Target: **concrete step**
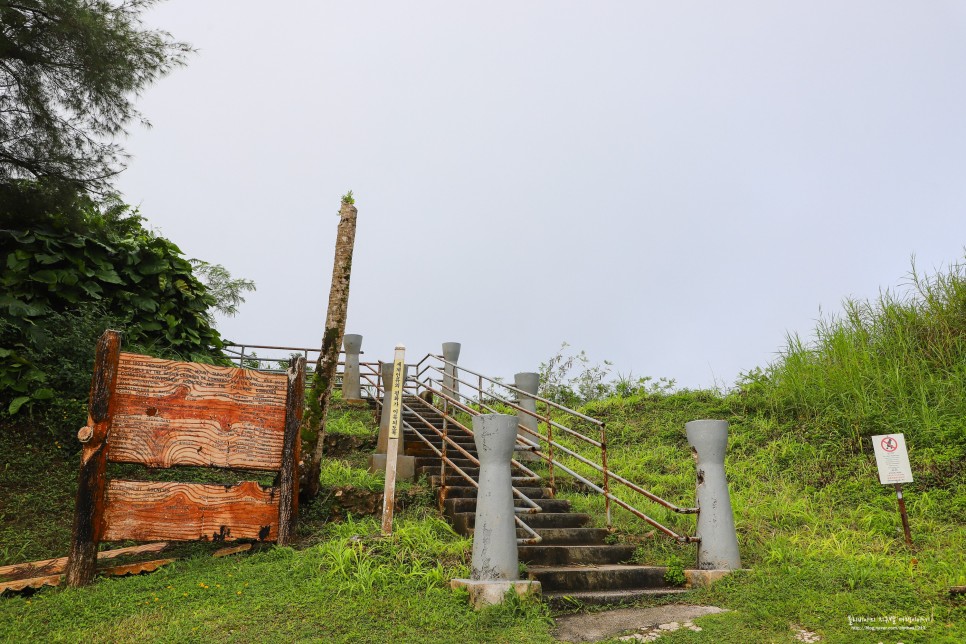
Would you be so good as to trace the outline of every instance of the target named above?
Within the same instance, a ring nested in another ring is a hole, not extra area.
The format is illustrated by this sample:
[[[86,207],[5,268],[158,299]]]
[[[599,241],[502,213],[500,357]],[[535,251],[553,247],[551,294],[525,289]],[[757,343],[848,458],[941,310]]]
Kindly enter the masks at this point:
[[[478,492],[478,488],[468,485],[451,485],[446,487],[446,501],[453,499],[476,499]],[[531,486],[517,486],[518,490],[532,500],[545,499],[553,498],[551,488]]]
[[[430,457],[435,456],[438,458],[437,452],[432,449],[428,446],[420,441],[417,444],[416,439],[408,439],[404,444],[405,454],[415,456],[425,456]],[[451,457],[456,454],[460,457],[465,457],[462,452],[450,446],[447,450],[447,456]],[[475,449],[471,450],[467,449],[466,452],[476,457],[476,453]],[[436,446],[436,449],[441,450],[439,446]]]
[[[644,598],[661,597],[686,593],[687,589],[657,589],[645,588],[638,589],[597,590],[593,591],[552,591],[543,593],[543,598],[551,608],[559,610],[564,609],[573,609],[582,606],[595,606],[629,604],[636,602]]]
[[[570,513],[539,513],[535,514],[518,515],[521,520],[533,529],[544,528],[580,528],[591,521],[591,516],[586,514]],[[450,521],[456,531],[462,534],[467,534],[475,525],[476,512],[463,512],[450,516]]]
[[[610,533],[605,528],[534,528],[535,532],[542,537],[541,545],[570,545],[574,544],[585,545],[603,544]],[[530,536],[525,530],[517,528],[517,538],[529,538]]]
[[[447,498],[444,502],[444,511],[448,515],[464,512],[475,512],[476,508],[476,498]],[[550,512],[566,512],[570,510],[571,505],[570,501],[563,499],[544,499],[531,499],[536,503],[544,510]],[[519,508],[528,507],[522,500],[514,497],[514,505]]]
[[[519,558],[521,562],[537,566],[564,566],[578,564],[591,564],[596,565],[625,563],[633,557],[636,546],[624,544],[604,545],[545,545],[541,544],[527,546],[518,546]],[[525,522],[528,517],[522,517]]]
[[[438,469],[440,466],[441,459],[438,457],[417,457],[415,463],[416,468],[425,467],[434,467]],[[449,459],[462,468],[469,467],[477,467],[475,463],[469,459],[465,458],[455,458],[448,453],[447,455]]]
[[[581,591],[612,590],[628,588],[639,589],[649,588],[654,589],[666,589],[667,585],[664,579],[665,567],[619,564],[600,564],[602,565],[528,566],[527,571],[529,578],[539,580],[545,591]]]
[[[467,480],[463,477],[457,474],[448,474],[445,478],[445,485],[450,486],[463,486],[468,485]],[[527,483],[533,484],[543,480],[538,477],[533,477],[513,476],[512,480],[514,488]],[[441,477],[437,474],[429,476],[429,482],[431,486],[436,487],[440,486]]]
[[[417,436],[411,432],[404,432],[404,441],[408,444],[429,444],[440,449],[443,443],[441,437],[424,432],[422,435],[426,440]],[[475,455],[476,447],[473,439],[465,436],[449,436],[448,449],[452,450],[455,449],[454,444],[459,446]]]

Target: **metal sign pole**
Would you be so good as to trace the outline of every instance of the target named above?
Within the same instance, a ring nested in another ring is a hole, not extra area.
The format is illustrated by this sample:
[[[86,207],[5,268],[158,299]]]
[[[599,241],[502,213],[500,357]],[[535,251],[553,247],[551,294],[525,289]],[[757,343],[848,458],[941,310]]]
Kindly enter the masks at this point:
[[[895,487],[906,544],[911,547],[912,543],[909,521],[902,492],[902,484],[913,482],[913,478],[904,436],[902,433],[871,436],[880,482],[885,485],[891,484]]]
[[[902,483],[896,483],[895,487],[897,495],[898,505],[904,532],[906,544],[911,547],[912,543],[910,527],[907,513],[902,491]]]
[[[398,450],[402,426],[401,422],[405,353],[405,347],[401,344],[396,344],[393,366],[393,376],[391,386],[391,392],[388,443],[386,457],[385,482],[382,518],[382,535],[387,536],[392,535],[392,524],[394,505]]]

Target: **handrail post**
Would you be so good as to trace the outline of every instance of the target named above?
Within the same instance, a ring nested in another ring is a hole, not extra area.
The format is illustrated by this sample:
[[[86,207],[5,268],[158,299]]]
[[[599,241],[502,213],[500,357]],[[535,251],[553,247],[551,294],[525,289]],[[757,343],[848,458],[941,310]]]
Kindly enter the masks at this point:
[[[549,479],[551,493],[551,497],[555,499],[556,491],[554,465],[554,453],[553,430],[553,426],[551,418],[551,409],[550,405],[546,405],[546,411],[547,415],[544,419],[547,424],[547,431],[548,451],[549,459],[548,463]]]
[[[483,400],[483,377],[479,375],[478,384],[478,393],[479,411],[480,415],[484,413]]]
[[[729,422],[720,420],[697,420],[686,423],[686,436],[696,460],[697,476],[697,498],[698,514],[696,534],[700,540],[697,563],[699,569],[739,569],[741,565],[733,512],[724,467]]]
[[[442,401],[443,405],[443,419],[442,434],[441,457],[439,504],[441,513],[445,511],[445,502],[447,493],[446,478],[446,467],[448,434],[448,399],[444,397]]]
[[[467,588],[472,605],[477,608],[505,601],[510,589],[521,595],[539,592],[541,582],[519,579],[518,550],[513,496],[511,460],[516,436],[516,416],[501,414],[484,414],[473,417],[473,431],[479,458],[479,488],[476,506],[470,579],[456,579],[451,582],[453,586]]]
[[[524,430],[528,430],[534,434],[539,434],[539,421],[536,415],[536,402],[534,396],[539,392],[539,374],[532,372],[522,372],[514,375],[514,387],[531,395],[518,394],[518,405],[520,409],[517,411],[518,425],[517,434],[519,439],[533,440],[533,436]],[[516,458],[522,461],[540,460],[525,444],[518,442],[517,447],[518,454]]]
[[[612,530],[611,503],[609,485],[609,473],[607,459],[606,425],[601,422],[600,427],[601,452],[603,475],[603,482],[605,505],[606,523],[608,530]]]
[[[343,343],[345,351],[345,364],[343,373],[342,392],[344,401],[357,401],[361,399],[361,392],[359,358],[363,337],[362,335],[354,334],[344,334],[343,339]]]
[[[443,342],[442,347],[444,361],[443,368],[444,373],[443,382],[443,393],[450,396],[455,399],[458,399],[459,384],[456,380],[458,376],[456,364],[459,358],[461,348],[461,344],[457,342]]]

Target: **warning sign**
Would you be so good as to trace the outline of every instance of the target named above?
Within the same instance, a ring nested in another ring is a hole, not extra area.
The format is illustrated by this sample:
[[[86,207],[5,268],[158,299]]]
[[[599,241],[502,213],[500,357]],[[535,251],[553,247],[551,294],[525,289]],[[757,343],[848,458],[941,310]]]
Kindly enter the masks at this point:
[[[913,481],[908,455],[904,439],[904,435],[900,434],[873,436],[872,441],[881,484],[909,483]]]

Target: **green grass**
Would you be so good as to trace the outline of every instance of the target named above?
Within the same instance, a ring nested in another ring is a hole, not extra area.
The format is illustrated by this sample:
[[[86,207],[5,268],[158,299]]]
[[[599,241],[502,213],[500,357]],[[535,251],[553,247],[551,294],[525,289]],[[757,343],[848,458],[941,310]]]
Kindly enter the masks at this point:
[[[717,417],[731,422],[727,468],[744,570],[686,596],[641,603],[681,602],[722,606],[730,612],[700,618],[701,633],[682,630],[663,636],[661,642],[794,642],[797,627],[818,633],[824,642],[966,642],[966,599],[950,597],[948,587],[966,583],[966,274],[958,264],[944,274],[926,279],[913,274],[904,294],[885,293],[874,302],[847,302],[844,317],[824,320],[809,343],[794,336],[776,363],[748,373],[734,391],[642,391],[589,404],[582,411],[607,422],[609,468],[682,507],[694,504],[695,468],[684,434],[686,421]],[[323,503],[302,507],[297,549],[277,548],[228,560],[214,560],[199,552],[152,575],[99,581],[88,589],[46,589],[33,596],[0,599],[0,639],[123,641],[551,641],[546,609],[516,602],[477,614],[466,605],[465,595],[446,588],[448,578],[466,574],[469,544],[438,518],[428,493],[416,483],[413,505],[399,513],[394,539],[381,539],[371,518],[333,524]],[[69,535],[78,454],[49,442],[50,433],[4,427],[0,433],[0,564],[64,554]],[[905,547],[893,490],[878,483],[868,436],[896,430],[905,433],[916,481],[905,488],[915,547]],[[635,543],[641,563],[695,565],[695,547],[677,545],[625,510],[612,509],[616,537]],[[329,489],[348,485],[378,492],[383,478],[364,471],[364,454],[325,462],[322,484]],[[616,494],[681,534],[694,534],[694,517],[673,513],[617,486]],[[364,435],[374,432],[370,411],[334,407],[327,431]],[[848,618],[928,618],[923,631],[854,631]],[[602,498],[584,494],[558,472],[559,495],[605,524]],[[595,451],[557,433],[560,442],[597,459]],[[571,458],[572,467],[600,483],[600,477]]]
[[[546,613],[541,605],[511,605],[477,613],[468,607],[465,593],[451,591],[446,584],[451,574],[465,574],[468,543],[435,518],[400,516],[393,539],[378,538],[378,526],[371,520],[335,526],[324,543],[307,549],[276,548],[245,557],[214,559],[198,557],[178,562],[149,575],[99,581],[87,588],[46,590],[31,597],[11,597],[0,601],[0,640],[9,641],[173,642],[192,641],[246,642],[267,641],[383,642],[388,641],[492,642],[549,641]]]

